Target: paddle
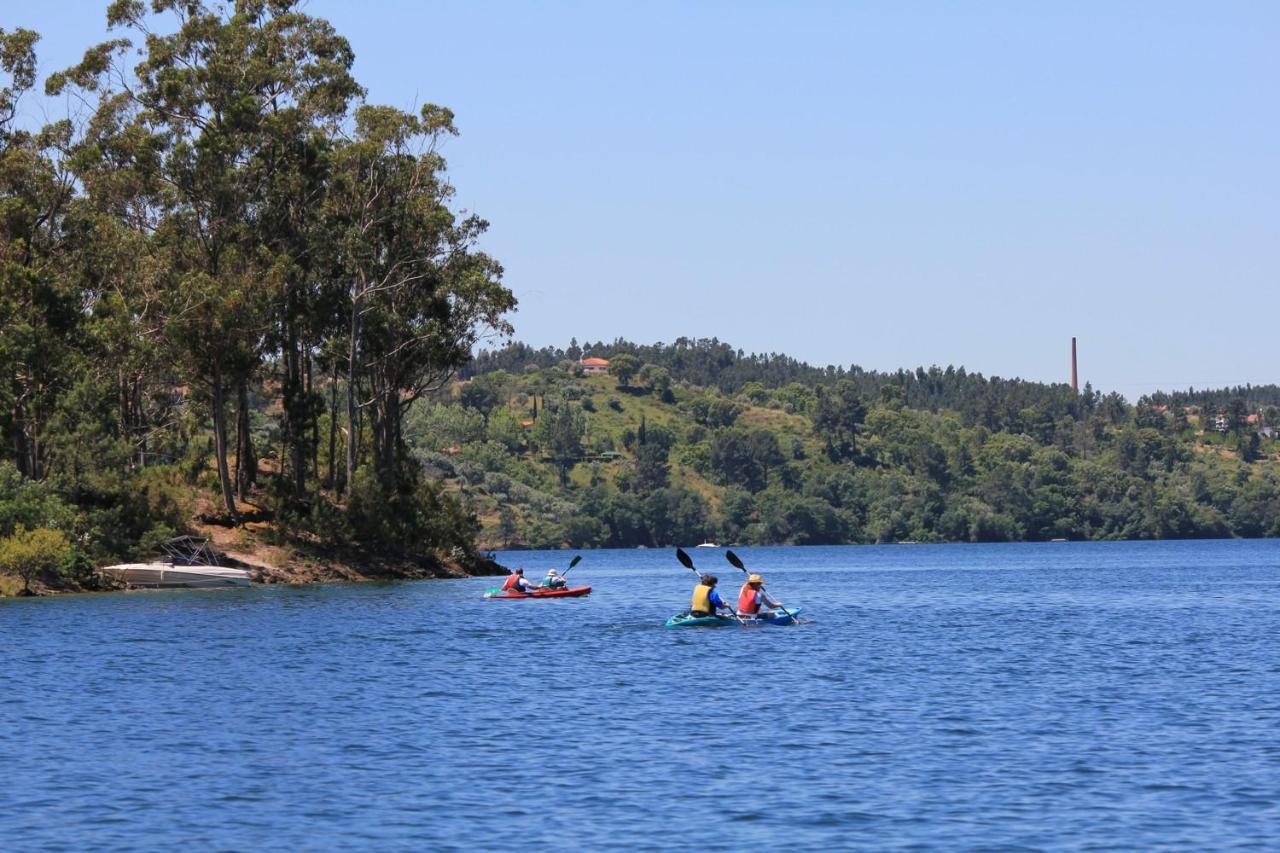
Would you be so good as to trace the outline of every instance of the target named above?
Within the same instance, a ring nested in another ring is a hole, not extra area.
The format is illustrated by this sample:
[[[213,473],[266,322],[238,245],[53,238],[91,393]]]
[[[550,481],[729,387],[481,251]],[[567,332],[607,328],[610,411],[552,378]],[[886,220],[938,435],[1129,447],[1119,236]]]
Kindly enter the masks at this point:
[[[697,572],[692,560],[686,552],[677,546],[676,553],[677,558],[681,564],[695,573],[701,580],[701,574]],[[736,613],[732,613],[733,617],[741,624],[745,626],[746,623]]]
[[[576,555],[571,561],[568,567],[565,572],[561,574],[561,577],[565,577],[571,569],[579,563],[582,559],[581,555]]]
[[[746,574],[750,574],[743,563],[732,550],[728,550],[725,555],[727,560],[734,566],[742,571]],[[792,614],[779,602],[778,607],[787,617],[791,619],[793,623],[799,624],[799,620]]]

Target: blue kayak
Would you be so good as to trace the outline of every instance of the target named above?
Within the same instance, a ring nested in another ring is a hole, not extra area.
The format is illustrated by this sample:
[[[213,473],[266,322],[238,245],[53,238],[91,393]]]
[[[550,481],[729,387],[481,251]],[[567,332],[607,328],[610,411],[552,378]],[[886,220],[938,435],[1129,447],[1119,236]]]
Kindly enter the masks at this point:
[[[744,617],[740,620],[727,616],[693,616],[688,611],[677,614],[668,619],[665,624],[666,628],[685,627],[707,627],[743,625],[747,626],[770,625],[785,625],[792,624],[796,621],[793,617],[800,613],[800,608],[789,608],[789,615],[780,611],[775,611],[774,615],[766,617]]]

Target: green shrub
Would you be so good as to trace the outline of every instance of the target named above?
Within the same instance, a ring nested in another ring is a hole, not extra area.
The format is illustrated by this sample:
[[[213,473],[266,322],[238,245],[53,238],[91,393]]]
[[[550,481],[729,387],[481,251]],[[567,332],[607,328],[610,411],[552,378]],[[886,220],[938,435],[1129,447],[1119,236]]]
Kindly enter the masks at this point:
[[[422,552],[434,552],[457,559],[473,557],[480,526],[474,514],[453,497],[445,493],[440,483],[428,480],[417,483],[406,483],[389,493],[371,469],[359,469],[353,481],[348,508],[348,518],[353,535],[358,541],[379,544],[387,544]]]
[[[74,517],[74,508],[65,503],[48,484],[27,479],[10,462],[0,462],[0,536],[11,534],[19,524],[28,528],[45,527],[71,529]]]
[[[13,534],[0,540],[0,572],[18,576],[23,580],[23,594],[30,594],[30,582],[40,574],[54,571],[70,563],[73,555],[73,548],[65,534],[60,531],[42,527],[29,530],[19,524]]]

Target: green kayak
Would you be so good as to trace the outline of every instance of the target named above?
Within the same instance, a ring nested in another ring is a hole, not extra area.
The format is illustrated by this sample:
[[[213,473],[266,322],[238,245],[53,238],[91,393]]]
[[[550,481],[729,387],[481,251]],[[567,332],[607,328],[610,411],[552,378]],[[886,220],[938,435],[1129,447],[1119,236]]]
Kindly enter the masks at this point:
[[[796,621],[793,617],[800,613],[800,608],[789,608],[789,615],[780,611],[775,611],[774,615],[762,618],[744,617],[740,620],[725,616],[694,616],[687,612],[676,614],[666,621],[665,627],[669,628],[682,627],[708,627],[742,625],[748,626],[765,625],[785,625],[792,624]]]

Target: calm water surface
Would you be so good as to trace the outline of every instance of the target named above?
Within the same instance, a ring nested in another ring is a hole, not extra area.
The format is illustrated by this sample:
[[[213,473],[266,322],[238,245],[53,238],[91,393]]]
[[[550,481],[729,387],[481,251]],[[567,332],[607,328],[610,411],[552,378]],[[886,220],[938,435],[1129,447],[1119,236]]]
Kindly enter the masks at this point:
[[[487,602],[480,595],[493,579],[191,592],[139,593],[0,601],[0,844],[9,849],[328,848],[532,849],[790,846],[795,848],[1208,849],[1273,847],[1280,833],[1280,541],[738,549],[786,603],[804,607],[814,624],[785,627],[664,630],[663,619],[686,605],[693,578],[667,551],[591,551],[569,577],[596,587],[589,599]],[[734,594],[741,578],[718,549],[689,551]],[[569,553],[527,552],[501,558],[537,574],[568,562]]]

